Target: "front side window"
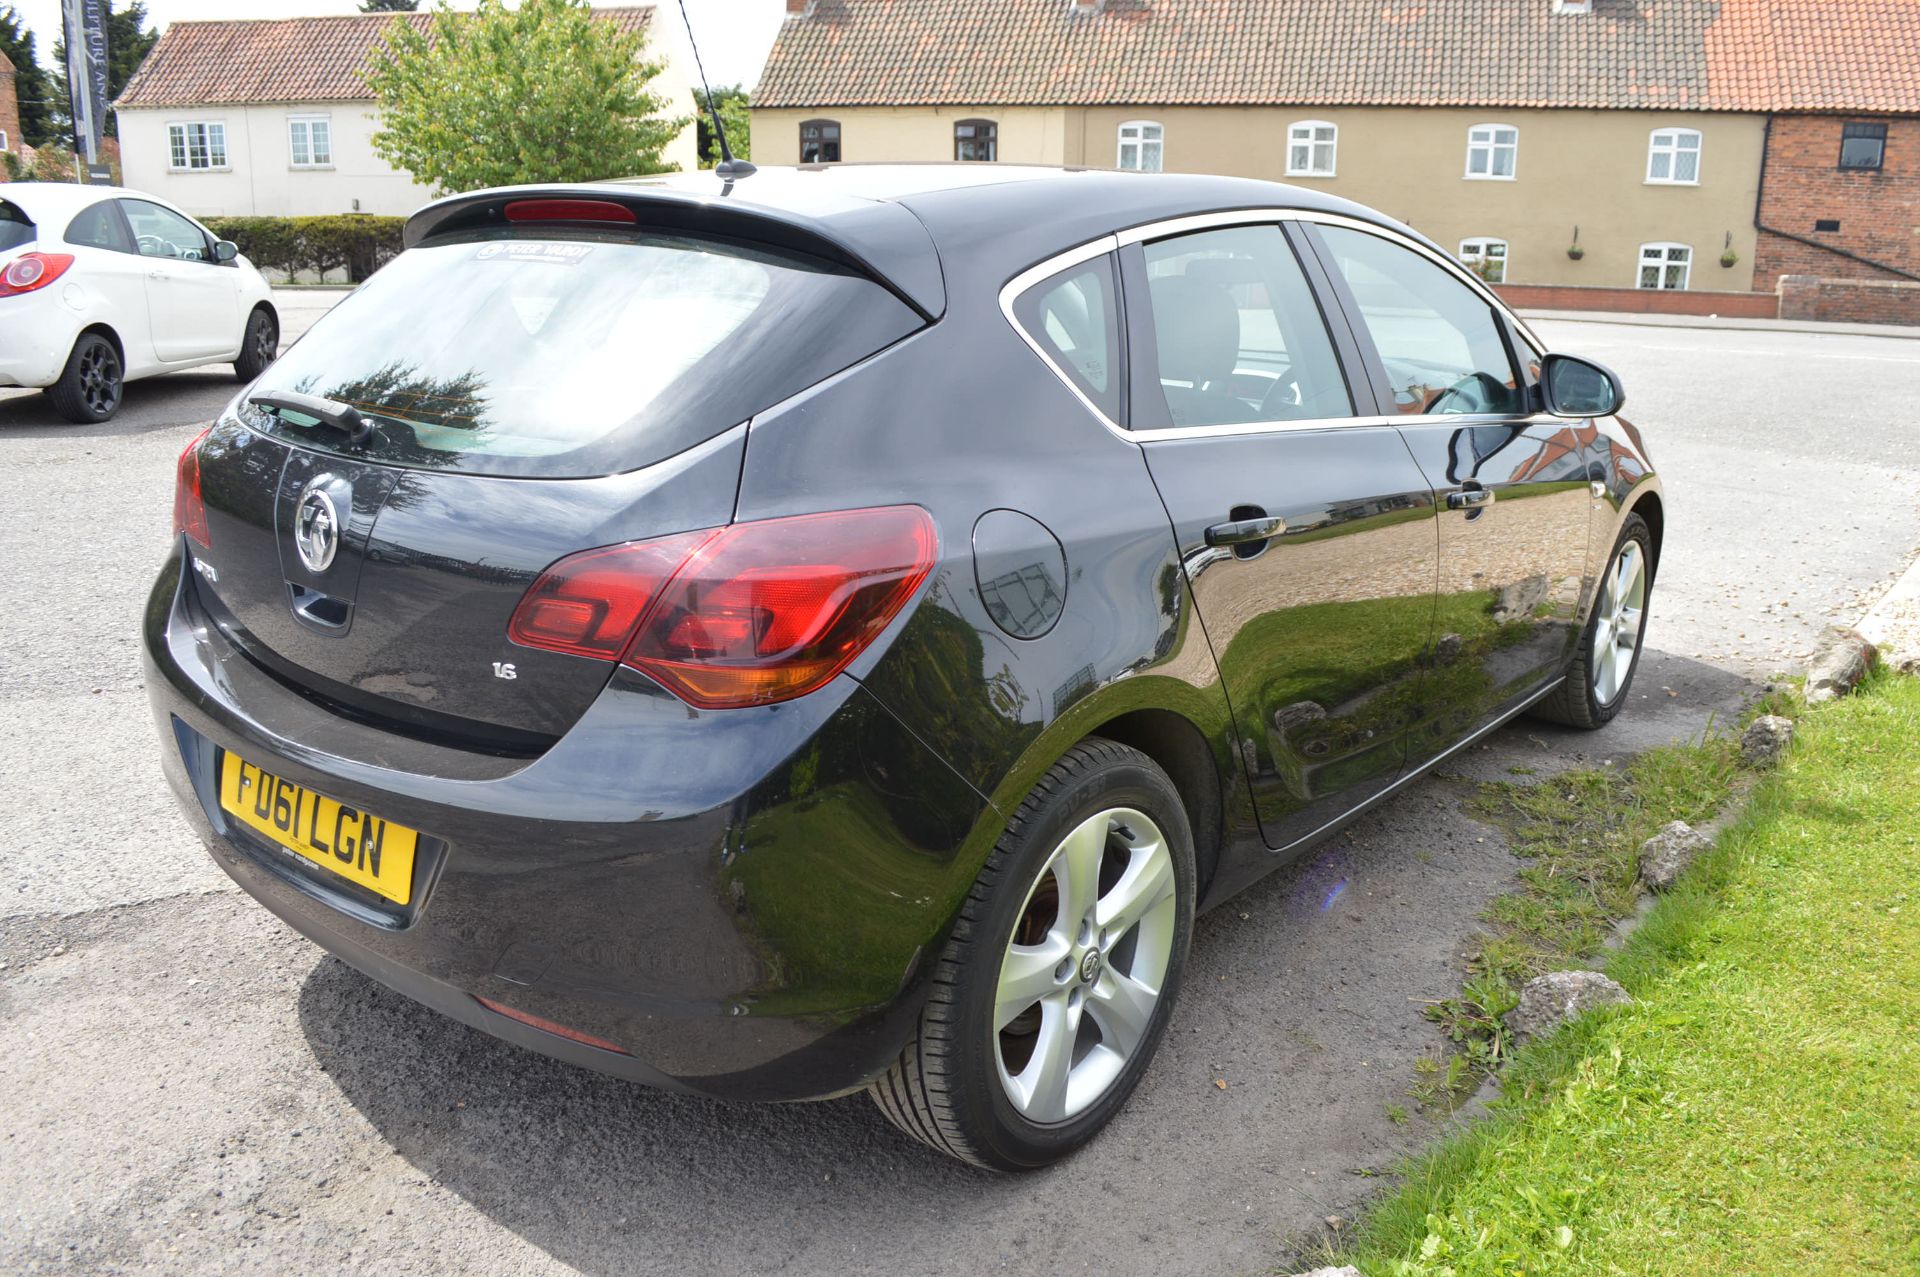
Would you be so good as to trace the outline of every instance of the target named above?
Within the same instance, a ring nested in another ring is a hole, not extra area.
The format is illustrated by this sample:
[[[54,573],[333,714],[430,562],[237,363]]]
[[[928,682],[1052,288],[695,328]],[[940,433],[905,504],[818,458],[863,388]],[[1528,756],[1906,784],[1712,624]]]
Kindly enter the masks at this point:
[[[1289,126],[1287,176],[1335,176],[1338,126],[1325,121],[1302,121]]]
[[[1699,180],[1702,140],[1700,132],[1686,129],[1660,129],[1651,134],[1647,177],[1646,182],[1660,184],[1697,184]]]
[[[1511,126],[1491,124],[1470,127],[1465,177],[1478,180],[1513,179],[1516,175],[1518,129]]]
[[[1888,125],[1881,123],[1850,123],[1843,124],[1841,148],[1838,167],[1844,170],[1878,170],[1883,167]]]
[[[1691,246],[1672,243],[1643,244],[1640,251],[1636,287],[1643,289],[1683,290],[1688,287],[1691,259]]]
[[[1175,426],[1201,426],[1339,418],[1352,415],[1353,405],[1339,360],[1302,268],[1278,225],[1257,225],[1202,232],[1150,243],[1144,249],[1157,383],[1164,399],[1164,420]]]
[[[289,143],[292,167],[328,167],[332,166],[330,120],[322,116],[289,119]]]
[[[191,220],[174,211],[143,200],[123,199],[119,203],[134,235],[138,253],[145,256],[211,262],[214,258],[208,236]]]
[[[997,160],[997,126],[995,122],[981,119],[957,121],[954,132],[954,158],[959,161],[973,161],[992,162]]]
[[[803,121],[800,125],[800,164],[806,164],[839,162],[841,158],[841,126],[837,121],[822,119]]]
[[[1119,420],[1120,381],[1118,373],[1118,319],[1110,257],[1103,257],[1069,268],[1029,288],[1013,304],[1017,321],[1057,370],[1111,420]]]
[[[1508,242],[1502,239],[1486,237],[1476,237],[1461,241],[1458,255],[1460,261],[1487,283],[1496,284],[1505,282],[1508,257]]]
[[[226,168],[228,164],[225,141],[224,122],[191,122],[169,124],[170,168],[177,170],[201,170]]]
[[[1160,172],[1163,166],[1163,130],[1159,123],[1147,121],[1130,121],[1119,126],[1117,167],[1124,170]]]
[[[1385,370],[1394,411],[1411,415],[1510,414],[1524,411],[1524,397],[1495,311],[1481,294],[1441,265],[1406,247],[1370,233],[1327,225],[1318,229],[1351,293]]]

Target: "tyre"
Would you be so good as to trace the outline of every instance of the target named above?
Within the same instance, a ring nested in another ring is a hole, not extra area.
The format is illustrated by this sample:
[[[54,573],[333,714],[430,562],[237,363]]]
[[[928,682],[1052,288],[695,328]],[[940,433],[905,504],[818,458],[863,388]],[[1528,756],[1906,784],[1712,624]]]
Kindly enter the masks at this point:
[[[251,383],[277,358],[280,336],[277,320],[269,309],[263,306],[255,308],[248,320],[239,357],[234,364],[237,379],[244,383]]]
[[[880,1110],[902,1130],[942,1153],[994,1170],[1044,1167],[1094,1136],[1124,1105],[1157,1049],[1179,989],[1192,931],[1195,888],[1194,852],[1186,812],[1170,779],[1146,755],[1114,742],[1090,737],[1060,760],[1021,803],[962,906],[954,931],[934,971],[932,992],[913,1039],[870,1091]]]
[[[1536,715],[1554,722],[1594,730],[1611,721],[1625,704],[1638,663],[1652,584],[1652,540],[1649,526],[1639,514],[1628,515],[1600,583],[1592,613],[1564,683],[1533,708]]]
[[[110,340],[98,333],[83,333],[76,342],[62,375],[46,392],[55,410],[67,421],[79,424],[103,422],[112,417],[121,404],[124,390],[124,371],[118,350]]]

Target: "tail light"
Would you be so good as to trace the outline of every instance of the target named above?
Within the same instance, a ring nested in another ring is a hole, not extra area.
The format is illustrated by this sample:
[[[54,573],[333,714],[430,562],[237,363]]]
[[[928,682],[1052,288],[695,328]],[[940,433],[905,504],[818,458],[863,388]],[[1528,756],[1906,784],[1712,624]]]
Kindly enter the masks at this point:
[[[555,198],[551,199],[526,199],[509,202],[503,208],[508,222],[518,223],[548,221],[587,221],[637,224],[637,214],[631,209],[618,203],[600,200]]]
[[[183,534],[204,548],[210,548],[210,538],[202,492],[199,456],[199,447],[210,431],[211,426],[194,438],[181,453],[177,463],[173,521],[174,535]]]
[[[936,537],[931,518],[917,506],[897,506],[757,521],[583,552],[554,563],[531,587],[509,623],[509,637],[523,645],[624,663],[649,675],[686,702],[701,708],[741,707],[791,699],[815,690],[843,671],[905,607],[935,564]]]
[[[46,287],[66,272],[76,259],[70,254],[29,252],[16,258],[0,271],[0,297],[24,294]]]

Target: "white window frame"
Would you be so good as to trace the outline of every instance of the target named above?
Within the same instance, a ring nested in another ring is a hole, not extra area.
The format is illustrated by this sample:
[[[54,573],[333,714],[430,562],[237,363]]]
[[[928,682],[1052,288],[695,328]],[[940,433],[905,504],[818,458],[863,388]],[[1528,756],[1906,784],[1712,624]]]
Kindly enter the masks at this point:
[[[1699,185],[1704,153],[1703,135],[1697,130],[1681,127],[1657,128],[1650,133],[1646,179],[1646,184],[1679,185]],[[1694,176],[1690,179],[1677,178],[1680,156],[1689,150],[1694,158]],[[1668,159],[1668,175],[1664,177],[1655,175],[1656,160],[1663,156]],[[1691,138],[1693,142],[1691,149],[1681,146],[1682,138]],[[1661,141],[1663,137],[1670,139],[1663,145]]]
[[[1116,168],[1129,171],[1162,172],[1164,167],[1164,128],[1159,121],[1141,119],[1125,121],[1118,125],[1116,133],[1117,141]],[[1146,163],[1148,146],[1155,149],[1154,161],[1150,167]],[[1135,153],[1135,163],[1128,163],[1128,153],[1131,148]]]
[[[1464,176],[1466,180],[1517,181],[1518,126],[1496,123],[1484,123],[1469,127]],[[1511,172],[1503,174],[1494,171],[1498,153],[1503,149],[1510,152]],[[1482,152],[1486,155],[1487,171],[1478,173],[1473,171],[1473,163],[1476,152]],[[1511,133],[1513,139],[1507,143],[1499,141],[1500,131]],[[1484,133],[1484,138],[1475,136]]]
[[[1333,177],[1337,175],[1338,126],[1332,122],[1323,120],[1300,120],[1289,125],[1286,158],[1286,177]],[[1306,146],[1308,154],[1307,163],[1304,167],[1295,165],[1295,150],[1296,146]],[[1315,161],[1318,150],[1324,146],[1327,150],[1327,163],[1325,168],[1316,167]],[[1330,130],[1332,136],[1322,140],[1315,135],[1318,129]]]
[[[1689,288],[1693,251],[1691,245],[1677,242],[1651,242],[1641,244],[1636,262],[1633,285],[1637,289],[1652,291],[1684,291]],[[1660,267],[1660,283],[1650,286],[1642,282],[1642,273],[1649,263]],[[1678,287],[1669,288],[1666,284],[1667,270],[1677,265],[1680,271]],[[1668,254],[1675,249],[1684,250],[1687,256],[1678,263],[1669,259]]]
[[[298,170],[328,170],[334,168],[334,162],[330,114],[322,113],[288,114],[286,120],[287,128],[289,167]],[[298,159],[295,147],[294,136],[296,126],[305,126],[309,159],[304,162]],[[318,159],[313,142],[313,127],[315,123],[324,126],[326,138],[326,159]]]
[[[168,122],[168,172],[179,173],[225,172],[231,169],[225,126],[226,122],[222,120],[185,120]],[[194,128],[204,129],[204,144],[209,162],[203,166],[192,164],[192,147],[186,131]],[[215,138],[218,137],[216,161]]]
[[[7,130],[0,128],[0,152],[6,152],[9,148],[9,136]]]
[[[1511,260],[1509,242],[1501,238],[1489,236],[1476,236],[1460,240],[1457,256],[1460,262],[1464,265],[1478,278],[1489,285],[1506,283]],[[1477,270],[1477,264],[1484,260],[1498,260],[1501,264],[1499,280],[1489,279]],[[1497,252],[1489,251],[1497,247]]]

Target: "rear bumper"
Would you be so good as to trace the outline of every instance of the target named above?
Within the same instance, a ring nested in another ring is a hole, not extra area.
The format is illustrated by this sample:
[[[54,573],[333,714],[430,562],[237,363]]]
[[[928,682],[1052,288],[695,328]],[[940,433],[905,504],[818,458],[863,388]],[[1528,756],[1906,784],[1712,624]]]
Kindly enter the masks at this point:
[[[763,1100],[808,1099],[852,1090],[885,1069],[913,1029],[933,959],[975,870],[969,850],[991,836],[985,801],[943,762],[928,753],[856,682],[845,677],[808,698],[758,710],[698,714],[630,671],[618,673],[587,713],[552,749],[533,761],[482,757],[343,720],[253,664],[201,612],[177,551],[157,582],[143,623],[147,682],[170,784],[213,857],[236,882],[293,927],[362,972],[439,1011],[526,1048],[648,1084],[718,1097]],[[396,907],[260,839],[220,811],[215,780],[221,751],[232,751],[296,783],[424,832],[412,901]],[[576,1042],[487,1009],[482,997],[618,1046],[617,1051]]]
[[[46,387],[57,381],[64,368],[78,330],[77,316],[59,302],[62,281],[56,281],[49,289],[0,300],[0,386]]]

